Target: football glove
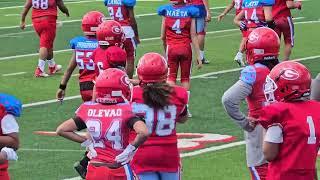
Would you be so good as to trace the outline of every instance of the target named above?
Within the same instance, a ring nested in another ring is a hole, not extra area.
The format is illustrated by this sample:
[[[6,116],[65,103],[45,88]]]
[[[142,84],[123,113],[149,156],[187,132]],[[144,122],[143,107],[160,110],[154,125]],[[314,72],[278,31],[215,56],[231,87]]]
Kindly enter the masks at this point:
[[[7,160],[13,161],[17,161],[18,159],[17,153],[16,153],[14,149],[5,147],[1,149],[1,153],[5,153],[7,158]]]
[[[247,23],[245,21],[241,21],[240,24],[239,28],[240,26],[240,30],[244,31],[247,30]]]
[[[92,140],[90,139],[88,139],[82,143],[81,144],[82,147],[86,147],[86,148],[88,152],[87,156],[88,156],[89,159],[91,159],[97,156],[97,153],[95,149],[94,148],[94,144]]]
[[[133,157],[135,153],[137,148],[134,146],[130,144],[129,144],[124,151],[115,158],[116,162],[121,163],[121,165],[124,165],[130,162]]]

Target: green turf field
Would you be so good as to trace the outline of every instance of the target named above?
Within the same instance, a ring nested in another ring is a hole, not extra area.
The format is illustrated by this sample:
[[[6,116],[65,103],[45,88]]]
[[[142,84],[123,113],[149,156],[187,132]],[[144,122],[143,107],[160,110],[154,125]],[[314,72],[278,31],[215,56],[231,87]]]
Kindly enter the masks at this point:
[[[239,129],[226,115],[221,104],[221,97],[224,91],[237,80],[240,71],[224,72],[228,70],[238,68],[233,59],[238,47],[241,38],[239,30],[232,24],[234,11],[218,24],[214,16],[208,28],[206,51],[206,57],[212,62],[202,69],[193,71],[192,90],[190,107],[193,117],[186,124],[178,127],[178,132],[191,133],[212,133],[232,136],[236,138],[234,142],[242,141],[243,134]],[[33,134],[34,131],[54,131],[62,121],[72,116],[80,103],[80,99],[76,98],[66,101],[62,104],[54,102],[30,107],[25,107],[23,115],[19,120],[20,128],[21,148],[19,152],[19,161],[10,165],[10,172],[13,178],[19,180],[38,180],[48,179],[52,180],[72,178],[77,176],[72,167],[74,162],[80,158],[83,152],[79,145],[58,137],[44,137]],[[0,92],[10,93],[20,98],[26,104],[55,99],[56,91],[60,81],[62,73],[46,79],[37,79],[33,77],[33,72],[37,63],[37,56],[32,54],[37,53],[38,39],[30,26],[24,32],[15,26],[19,25],[20,13],[25,0],[0,0]],[[183,179],[194,180],[231,180],[248,179],[249,175],[246,169],[244,146],[241,145],[183,158]],[[303,11],[293,11],[295,19],[295,36],[296,44],[292,55],[293,59],[303,58],[303,63],[309,67],[314,75],[320,71],[319,61],[320,57],[320,22],[316,7],[320,5],[318,1],[312,0],[303,2]],[[80,21],[83,14],[90,10],[99,10],[107,13],[101,1],[94,0],[82,2],[78,0],[66,2],[72,16],[68,18],[60,16],[59,20],[64,24],[58,30],[55,46],[57,52],[55,56],[56,61],[66,67],[72,52],[67,50],[69,39],[81,34]],[[142,41],[137,50],[137,60],[143,53],[153,51],[163,53],[162,44],[158,39],[160,31],[160,18],[156,15],[149,15],[155,13],[158,6],[166,1],[150,1],[146,0],[137,2],[136,14]],[[217,17],[230,0],[211,0],[212,15]],[[72,77],[67,89],[67,96],[74,96],[78,95],[77,77]],[[212,147],[225,147],[225,142],[206,145]]]

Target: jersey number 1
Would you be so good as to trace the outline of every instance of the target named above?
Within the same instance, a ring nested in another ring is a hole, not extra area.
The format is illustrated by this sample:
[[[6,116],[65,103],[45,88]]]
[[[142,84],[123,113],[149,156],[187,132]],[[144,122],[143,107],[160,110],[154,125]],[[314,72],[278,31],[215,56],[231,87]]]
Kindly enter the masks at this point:
[[[309,134],[310,132],[308,139],[308,144],[316,144],[316,140],[315,129],[314,122],[312,118],[312,116],[307,116],[307,121],[309,128]]]
[[[48,9],[48,0],[32,0],[32,7],[36,9],[40,9],[44,10]]]

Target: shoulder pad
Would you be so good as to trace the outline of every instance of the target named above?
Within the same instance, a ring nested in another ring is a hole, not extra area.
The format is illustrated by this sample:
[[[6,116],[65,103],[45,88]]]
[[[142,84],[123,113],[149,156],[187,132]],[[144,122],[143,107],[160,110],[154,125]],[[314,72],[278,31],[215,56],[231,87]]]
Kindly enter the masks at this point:
[[[260,0],[259,2],[260,6],[273,6],[275,4],[275,0]]]
[[[192,18],[196,18],[200,16],[200,12],[199,8],[197,8],[195,7],[191,5],[187,7],[188,9],[189,14]]]
[[[16,117],[20,117],[20,116],[22,112],[22,104],[20,100],[15,97],[11,95],[1,93],[0,96],[0,104],[2,104],[5,108],[8,114],[11,114]]]
[[[253,85],[255,83],[256,79],[256,71],[254,67],[252,66],[246,66],[241,72],[240,78],[239,79],[244,82],[250,85]]]
[[[166,10],[171,6],[169,5],[163,5],[159,7],[157,11],[158,15],[163,16],[167,15],[166,14]]]
[[[136,4],[136,0],[122,0],[122,3],[126,6],[130,7],[134,7]]]

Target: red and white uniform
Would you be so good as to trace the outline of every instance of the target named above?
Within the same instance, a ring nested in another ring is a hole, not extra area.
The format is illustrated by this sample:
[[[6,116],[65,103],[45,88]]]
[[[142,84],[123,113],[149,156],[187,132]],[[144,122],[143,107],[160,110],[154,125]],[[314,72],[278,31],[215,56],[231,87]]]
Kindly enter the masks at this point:
[[[104,0],[104,3],[108,10],[109,14],[113,20],[114,20],[120,23],[122,27],[122,29],[125,34],[126,39],[124,43],[124,47],[127,53],[128,60],[134,60],[135,55],[136,43],[134,38],[135,36],[133,29],[131,26],[131,20],[129,16],[129,13],[128,8],[133,8],[136,4],[136,0]]]
[[[40,48],[42,47],[49,48],[49,49],[53,48],[53,45],[56,34],[56,29],[57,11],[57,7],[56,0],[30,0],[28,1],[32,3],[32,20],[33,26],[38,35],[40,39]]]
[[[287,7],[286,2],[289,1],[294,1],[292,0],[275,0],[275,3],[272,9],[272,12],[273,18],[276,24],[276,26],[275,30],[280,38],[281,40],[281,36],[283,33],[285,43],[287,44],[291,44],[292,48],[294,45],[294,26],[293,21],[291,16],[291,12],[289,8]]]
[[[242,0],[233,0],[234,3],[234,7],[236,11],[236,15],[237,15],[241,12],[242,8]]]
[[[94,147],[98,155],[90,160],[96,162],[101,162],[111,164],[117,164],[115,157],[121,153],[125,149],[129,142],[129,133],[131,129],[130,120],[135,117],[132,112],[132,108],[130,104],[103,105],[98,103],[90,102],[86,102],[81,105],[77,111],[76,114],[77,117],[86,124],[87,130],[90,134],[94,141]],[[89,164],[88,171],[86,179],[92,180],[95,179],[106,179],[110,178],[111,180],[119,178],[126,179],[131,179],[132,173],[128,165],[122,166],[116,169],[112,169],[107,167],[98,167]]]
[[[274,103],[268,106],[264,107],[259,118],[259,123],[266,128],[268,128],[265,141],[275,143],[279,143],[279,153],[275,160],[271,161],[269,164],[267,180],[313,180],[315,175],[316,167],[316,161],[319,148],[320,130],[320,116],[319,111],[320,107],[320,103],[315,101],[297,101],[290,103],[282,102]],[[274,132],[274,126],[280,129],[279,133]]]
[[[135,173],[139,174],[145,172],[179,172],[180,164],[180,159],[179,152],[177,146],[176,124],[179,120],[180,116],[185,113],[186,109],[186,105],[188,102],[188,95],[186,89],[182,87],[174,86],[173,91],[170,97],[170,105],[161,110],[154,109],[144,104],[143,97],[143,89],[139,86],[133,87],[133,96],[132,101],[133,111],[139,116],[144,116],[149,133],[151,133],[148,139],[144,144],[140,146],[136,153],[131,165]],[[134,139],[136,133],[131,133],[130,139]]]
[[[93,87],[94,85],[92,81],[95,77],[95,67],[94,62],[91,57],[93,53],[94,49],[98,48],[98,43],[96,39],[92,39],[85,37],[81,36],[73,38],[70,42],[70,47],[74,50],[75,54],[75,58],[79,71],[79,80],[80,92],[83,101],[89,101],[92,99],[92,95]]]
[[[199,15],[199,10],[192,6],[183,6],[165,5],[158,8],[158,14],[165,18],[165,31],[167,50],[166,50],[168,62],[169,69],[169,73],[168,80],[171,81],[176,82],[177,75],[180,65],[181,71],[181,82],[189,82],[191,73],[192,56],[191,37],[190,32],[192,21],[192,19]]]
[[[96,74],[95,72],[95,77],[98,76],[100,71],[110,68],[110,64],[108,62],[108,47],[107,49],[103,49],[100,47],[98,47],[98,48],[94,50],[92,55],[91,57],[94,62],[96,69],[95,67]]]

